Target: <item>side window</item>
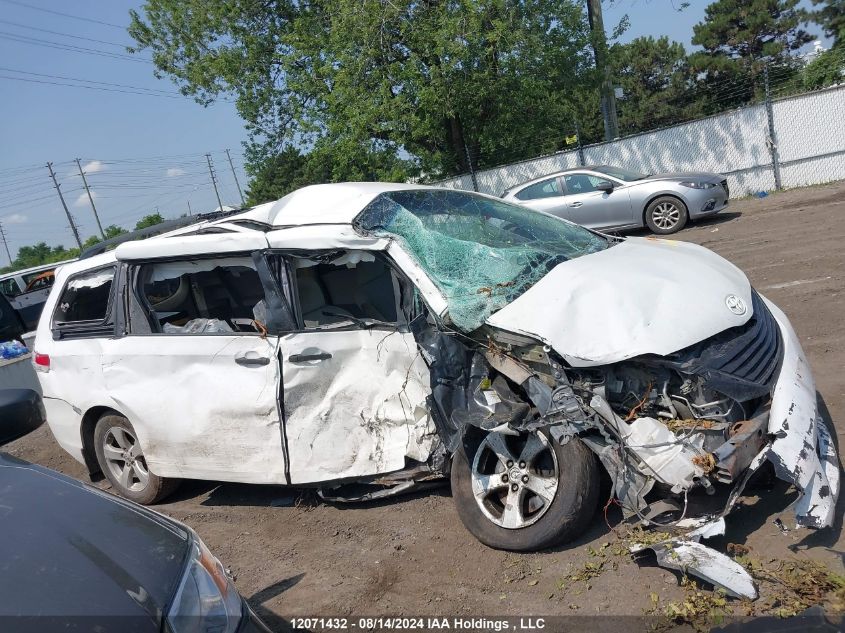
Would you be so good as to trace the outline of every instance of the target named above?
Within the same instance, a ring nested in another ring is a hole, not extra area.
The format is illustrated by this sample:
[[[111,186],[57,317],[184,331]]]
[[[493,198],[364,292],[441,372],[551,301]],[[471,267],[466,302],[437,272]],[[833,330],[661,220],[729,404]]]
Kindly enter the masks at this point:
[[[380,255],[363,251],[350,251],[343,253],[337,252],[312,258],[294,257],[290,259],[295,281],[297,302],[302,325],[305,329],[350,327],[357,328],[367,328],[385,324],[396,325],[399,313],[399,284],[392,270]]]
[[[0,292],[9,298],[13,298],[21,294],[21,291],[16,280],[12,277],[0,281]]]
[[[31,292],[36,290],[40,290],[48,288],[52,286],[55,280],[54,273],[51,271],[41,273],[24,278],[26,285],[25,292]]]
[[[558,178],[554,177],[531,185],[522,190],[515,195],[516,198],[522,200],[531,200],[558,196],[562,195]]]
[[[567,192],[569,194],[576,194],[587,193],[597,191],[596,187],[599,183],[604,182],[610,183],[611,181],[593,175],[576,173],[574,174],[568,174],[564,176]]]
[[[141,266],[138,276],[137,292],[150,316],[152,331],[167,334],[208,334],[241,332],[260,333],[267,318],[264,288],[251,258],[243,257],[233,258],[203,259],[147,264]]]
[[[111,266],[71,277],[64,288],[54,314],[53,323],[59,328],[73,324],[83,324],[98,325],[106,322],[109,312],[112,287],[116,268]]]

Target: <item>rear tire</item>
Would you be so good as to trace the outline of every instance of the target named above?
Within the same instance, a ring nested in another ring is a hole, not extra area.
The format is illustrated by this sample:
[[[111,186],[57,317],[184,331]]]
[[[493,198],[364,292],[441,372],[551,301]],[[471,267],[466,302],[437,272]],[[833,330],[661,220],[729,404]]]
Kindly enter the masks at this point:
[[[493,548],[514,551],[535,551],[573,540],[586,530],[597,508],[600,483],[600,474],[596,457],[576,436],[563,446],[539,431],[516,438],[499,434],[487,434],[469,460],[464,450],[459,450],[454,454],[451,472],[451,486],[459,517],[468,531],[483,543]],[[537,457],[523,460],[525,455],[537,451]]]
[[[680,200],[672,196],[660,196],[651,202],[645,210],[645,220],[648,227],[654,234],[665,235],[679,232],[688,222],[688,211],[685,204]]]
[[[161,501],[178,487],[179,480],[160,477],[149,471],[134,429],[126,418],[117,414],[105,414],[98,420],[94,433],[94,443],[97,460],[102,472],[120,496],[140,504],[147,505]]]

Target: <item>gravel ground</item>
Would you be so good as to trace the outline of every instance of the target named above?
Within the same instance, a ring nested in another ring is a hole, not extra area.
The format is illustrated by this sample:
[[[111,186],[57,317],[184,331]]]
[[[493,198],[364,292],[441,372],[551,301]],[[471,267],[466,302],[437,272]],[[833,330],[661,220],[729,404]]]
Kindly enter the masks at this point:
[[[617,542],[611,527],[621,518],[611,510],[606,519],[598,513],[588,533],[576,543],[548,552],[520,555],[487,549],[464,530],[454,509],[448,487],[387,502],[342,507],[316,503],[308,493],[283,488],[187,481],[159,510],[192,526],[235,575],[238,589],[274,628],[284,629],[293,616],[484,615],[597,615],[640,616],[646,611],[688,598],[690,589],[679,586],[679,576],[647,560],[639,563],[601,549],[602,544]],[[676,238],[702,244],[733,261],[747,273],[755,287],[783,308],[796,328],[815,375],[824,413],[833,421],[840,441],[845,425],[845,333],[843,329],[845,269],[845,182],[775,194],[766,198],[734,201],[726,213],[683,230]],[[841,502],[836,528],[818,532],[780,530],[772,521],[782,516],[787,527],[793,525],[789,506],[796,493],[778,482],[771,489],[753,494],[729,516],[727,535],[709,543],[724,549],[730,542],[746,546],[765,563],[777,566],[777,560],[818,560],[838,572],[842,572]],[[6,447],[9,453],[83,479],[84,470],[57,446],[46,426]],[[783,604],[764,590],[756,605],[729,603],[735,613],[774,612]]]

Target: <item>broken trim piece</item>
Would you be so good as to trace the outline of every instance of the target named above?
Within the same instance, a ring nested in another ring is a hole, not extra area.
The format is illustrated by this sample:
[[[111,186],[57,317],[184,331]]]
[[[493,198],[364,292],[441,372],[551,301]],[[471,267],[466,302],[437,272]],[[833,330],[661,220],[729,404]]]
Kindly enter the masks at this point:
[[[629,549],[633,554],[648,549],[654,551],[659,565],[665,568],[678,570],[683,573],[693,575],[725,591],[729,596],[754,600],[759,596],[750,574],[740,565],[729,557],[701,544],[695,540],[677,539],[669,539],[659,543],[648,545],[636,544]]]

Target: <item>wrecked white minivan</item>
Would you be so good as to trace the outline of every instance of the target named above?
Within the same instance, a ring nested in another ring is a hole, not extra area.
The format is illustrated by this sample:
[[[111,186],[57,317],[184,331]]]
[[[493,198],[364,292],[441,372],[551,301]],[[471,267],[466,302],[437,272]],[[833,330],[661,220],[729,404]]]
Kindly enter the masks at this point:
[[[466,527],[488,546],[529,551],[574,538],[589,524],[599,501],[600,469],[607,470],[615,496],[627,516],[666,528],[674,524],[698,532],[727,513],[753,472],[766,462],[803,493],[795,508],[798,524],[816,528],[831,525],[839,484],[838,461],[828,430],[819,415],[813,378],[795,334],[782,312],[753,290],[742,271],[703,247],[675,241],[609,237],[548,215],[477,194],[424,187],[370,183],[311,186],[238,215],[139,242],[62,267],[38,328],[35,349],[50,427],[61,446],[95,473],[102,472],[121,495],[147,504],[161,500],[181,478],[320,487],[325,498],[369,498],[391,494],[449,474],[458,511]],[[722,491],[726,500],[720,510],[695,511],[694,498]]]

